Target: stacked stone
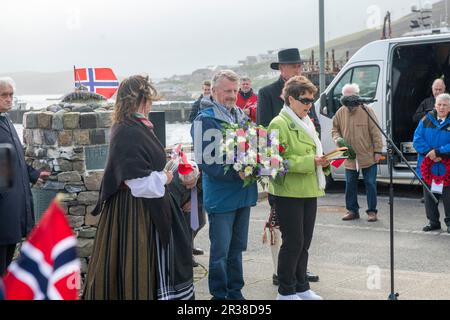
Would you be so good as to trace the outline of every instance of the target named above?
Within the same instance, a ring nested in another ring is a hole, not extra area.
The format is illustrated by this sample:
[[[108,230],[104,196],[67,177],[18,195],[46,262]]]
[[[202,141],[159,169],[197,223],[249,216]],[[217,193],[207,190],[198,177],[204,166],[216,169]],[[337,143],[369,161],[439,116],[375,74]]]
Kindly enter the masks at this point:
[[[95,104],[77,103],[62,103],[48,107],[45,111],[26,113],[23,118],[25,151],[27,163],[35,168],[50,171],[51,175],[43,185],[34,187],[63,194],[61,205],[67,214],[71,224],[78,238],[78,250],[82,263],[82,278],[85,275],[96,232],[99,216],[95,217],[91,214],[98,199],[100,186],[103,175],[103,170],[86,170],[86,164],[85,147],[107,145],[109,141],[109,133],[112,122],[112,106],[105,102],[101,104],[97,102]]]

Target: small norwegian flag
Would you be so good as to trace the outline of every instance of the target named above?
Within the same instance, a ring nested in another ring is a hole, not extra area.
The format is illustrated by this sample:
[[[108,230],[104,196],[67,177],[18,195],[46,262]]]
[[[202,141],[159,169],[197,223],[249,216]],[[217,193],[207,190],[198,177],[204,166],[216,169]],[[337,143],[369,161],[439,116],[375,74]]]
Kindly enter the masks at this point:
[[[119,87],[119,83],[117,78],[112,69],[108,68],[84,68],[78,69],[74,68],[75,85],[77,88],[81,86],[87,87],[90,92],[93,92],[101,95],[108,99],[112,97],[115,93]]]
[[[79,294],[80,262],[77,256],[76,247],[77,241],[66,217],[63,211],[56,202],[53,202],[44,214],[39,223],[32,231],[27,241],[22,244],[19,258],[10,265],[4,278],[5,296],[7,300],[77,300]]]

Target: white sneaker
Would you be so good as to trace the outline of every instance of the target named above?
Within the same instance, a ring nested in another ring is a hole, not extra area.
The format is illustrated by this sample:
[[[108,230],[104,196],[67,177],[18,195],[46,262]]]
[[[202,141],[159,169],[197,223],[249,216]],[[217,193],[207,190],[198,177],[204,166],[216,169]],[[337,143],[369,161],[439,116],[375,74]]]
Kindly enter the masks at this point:
[[[297,295],[299,294],[288,295],[284,295],[278,294],[276,300],[285,300],[287,301],[292,300],[290,301],[299,300],[303,300]]]
[[[323,300],[323,298],[315,293],[315,292],[311,290],[307,290],[307,291],[299,293],[298,291],[296,295],[302,300]]]

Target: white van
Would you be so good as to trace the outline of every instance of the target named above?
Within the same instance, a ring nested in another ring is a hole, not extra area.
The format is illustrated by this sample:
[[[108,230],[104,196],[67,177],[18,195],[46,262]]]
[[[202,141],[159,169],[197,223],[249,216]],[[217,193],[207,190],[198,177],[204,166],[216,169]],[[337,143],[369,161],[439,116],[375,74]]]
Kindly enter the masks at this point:
[[[450,90],[450,34],[435,35],[381,40],[370,43],[360,49],[346,64],[321,96],[315,105],[316,111],[320,111],[319,119],[322,127],[322,140],[325,152],[332,150],[336,147],[331,137],[332,119],[337,110],[341,107],[340,101],[342,87],[348,83],[357,83],[361,88],[360,96],[377,99],[375,103],[371,104],[384,131],[391,133],[394,142],[404,154],[409,163],[415,168],[417,163],[417,154],[412,145],[414,132],[418,124],[413,122],[413,115],[421,102],[432,95],[431,88],[433,81],[437,78],[443,77]],[[414,176],[400,158],[395,155],[394,168],[394,183],[408,184],[417,182]],[[388,166],[386,161],[380,163],[378,171],[378,181],[387,182],[389,178]],[[333,169],[332,180],[345,180],[345,169],[343,165],[338,169]],[[386,152],[386,141],[384,141],[384,155]]]

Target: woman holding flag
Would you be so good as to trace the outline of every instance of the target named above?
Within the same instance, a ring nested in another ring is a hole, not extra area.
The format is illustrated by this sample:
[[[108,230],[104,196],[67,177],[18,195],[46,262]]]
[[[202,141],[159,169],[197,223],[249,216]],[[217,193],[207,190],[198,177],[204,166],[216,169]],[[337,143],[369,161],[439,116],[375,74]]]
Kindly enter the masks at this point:
[[[119,87],[113,117],[113,126],[111,130],[109,154],[101,188],[99,201],[93,213],[95,215],[101,214],[93,252],[90,260],[84,295],[84,299],[155,300],[192,299],[194,295],[193,288],[192,252],[190,234],[180,209],[175,203],[167,189],[167,185],[171,183],[173,175],[170,171],[165,171],[166,161],[165,150],[153,132],[153,126],[146,116],[150,111],[152,102],[157,96],[156,90],[149,81],[149,77],[133,76],[124,80]]]

